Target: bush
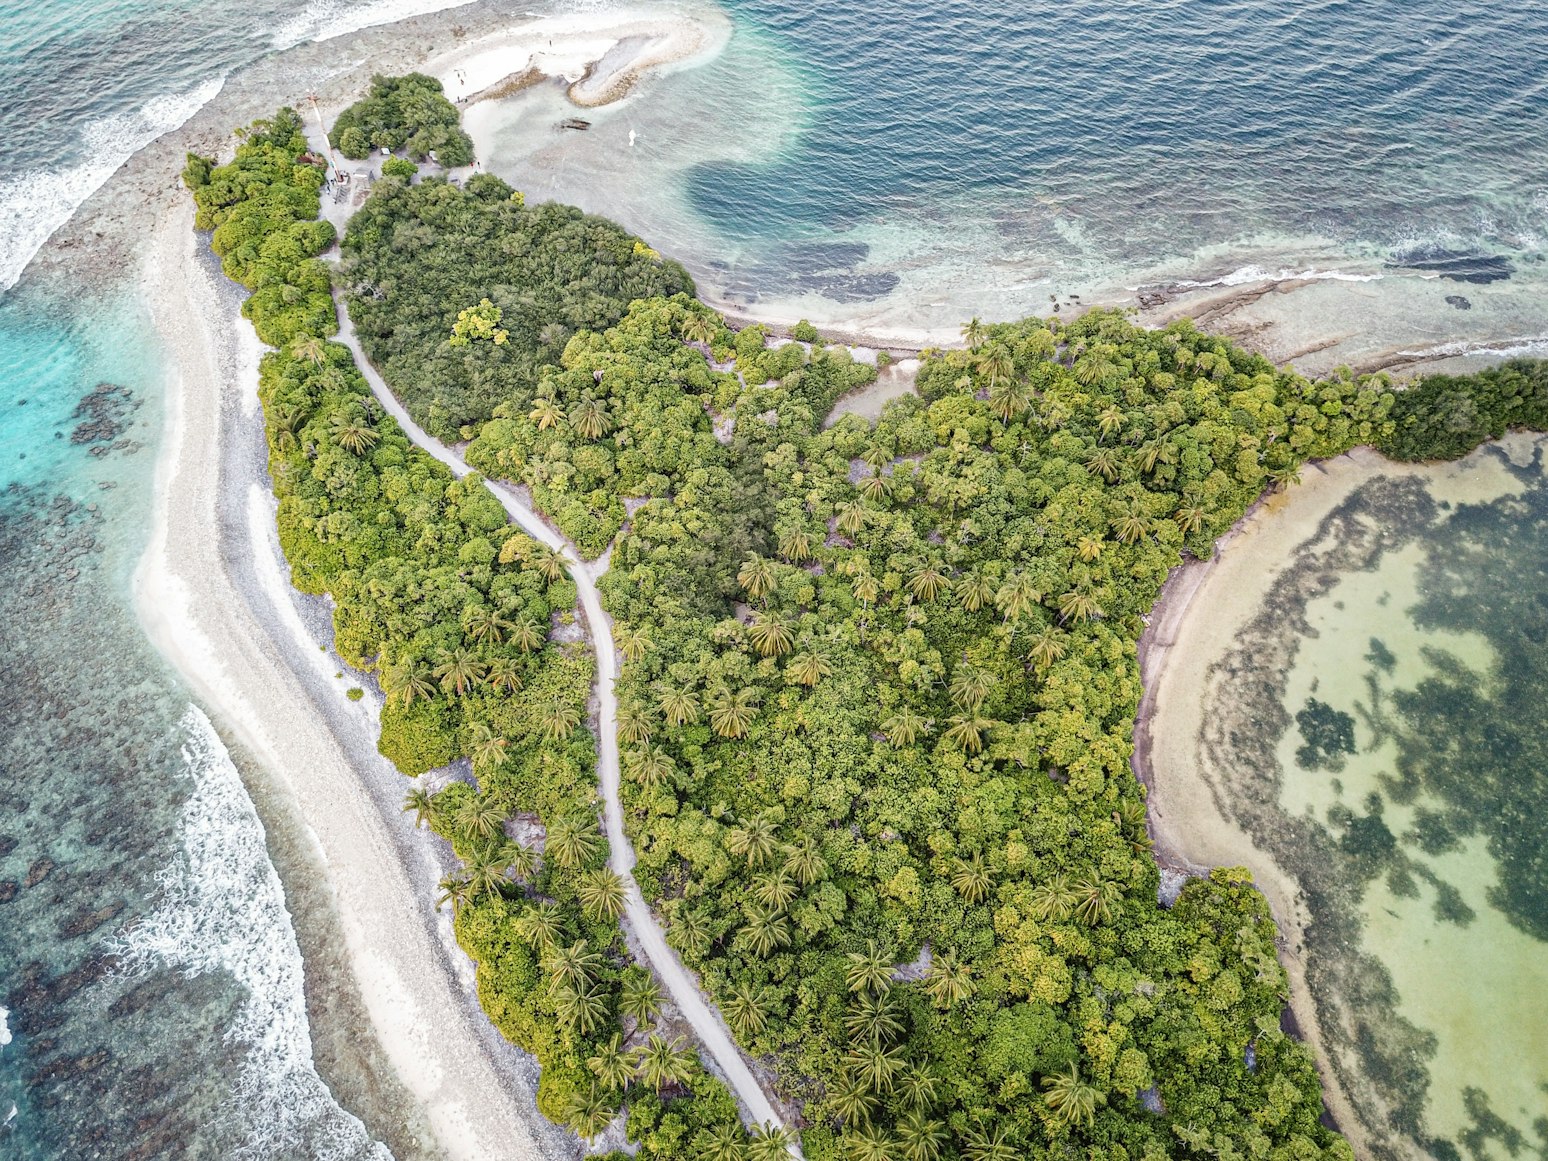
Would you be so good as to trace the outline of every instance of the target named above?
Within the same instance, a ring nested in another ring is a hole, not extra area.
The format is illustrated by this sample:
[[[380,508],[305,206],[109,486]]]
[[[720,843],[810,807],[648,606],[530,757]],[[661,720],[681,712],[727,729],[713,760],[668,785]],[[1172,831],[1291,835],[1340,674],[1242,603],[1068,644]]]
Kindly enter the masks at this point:
[[[399,77],[374,76],[368,96],[340,113],[329,139],[347,158],[364,158],[373,146],[406,151],[412,159],[423,161],[434,151],[440,164],[453,168],[473,163],[473,141],[460,129],[458,108],[445,98],[439,81],[424,74],[414,73]]]
[[[406,181],[410,179],[419,172],[419,167],[407,159],[394,157],[383,163],[381,170],[383,176],[401,178]]]

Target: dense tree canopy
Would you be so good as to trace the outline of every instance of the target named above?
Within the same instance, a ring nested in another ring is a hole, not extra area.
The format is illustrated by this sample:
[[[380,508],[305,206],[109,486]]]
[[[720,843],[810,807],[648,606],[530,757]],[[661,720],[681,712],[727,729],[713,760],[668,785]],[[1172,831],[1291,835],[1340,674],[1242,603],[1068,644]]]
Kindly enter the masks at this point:
[[[366,351],[418,421],[439,438],[455,440],[462,425],[488,419],[499,404],[530,409],[545,366],[558,363],[570,337],[582,330],[602,331],[623,317],[632,299],[692,292],[692,281],[678,263],[667,261],[611,222],[553,202],[530,208],[500,179],[481,173],[461,188],[434,178],[412,185],[385,182],[350,222],[343,244],[343,272],[351,316]],[[460,314],[486,301],[499,310],[504,343],[453,343]]]
[[[474,158],[473,143],[460,126],[460,115],[455,105],[445,98],[440,81],[424,74],[414,73],[401,76],[374,76],[368,96],[345,109],[338,117],[329,135],[330,143],[347,158],[364,159],[374,147],[406,152],[411,159],[424,161],[433,151],[439,164],[452,168],[470,165]]]

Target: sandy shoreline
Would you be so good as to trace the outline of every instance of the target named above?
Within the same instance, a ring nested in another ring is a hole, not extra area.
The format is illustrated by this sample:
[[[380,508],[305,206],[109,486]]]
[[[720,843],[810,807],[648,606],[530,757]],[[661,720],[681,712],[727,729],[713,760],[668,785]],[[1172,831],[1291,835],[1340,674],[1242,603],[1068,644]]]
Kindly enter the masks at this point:
[[[403,1085],[419,1102],[442,1149],[449,1158],[549,1158],[575,1155],[573,1139],[543,1122],[533,1107],[536,1065],[499,1039],[476,1005],[469,966],[450,938],[449,924],[433,905],[441,855],[398,809],[407,783],[374,749],[376,708],[370,699],[350,704],[332,676],[338,661],[316,647],[326,628],[305,621],[316,613],[290,591],[277,552],[252,375],[252,344],[239,343],[234,295],[223,291],[202,260],[189,207],[163,219],[147,255],[144,289],[170,358],[166,440],[157,473],[158,522],[135,582],[136,605],[150,637],[206,703],[219,726],[232,732],[289,794],[310,830],[334,892],[345,950],[374,1032]]]

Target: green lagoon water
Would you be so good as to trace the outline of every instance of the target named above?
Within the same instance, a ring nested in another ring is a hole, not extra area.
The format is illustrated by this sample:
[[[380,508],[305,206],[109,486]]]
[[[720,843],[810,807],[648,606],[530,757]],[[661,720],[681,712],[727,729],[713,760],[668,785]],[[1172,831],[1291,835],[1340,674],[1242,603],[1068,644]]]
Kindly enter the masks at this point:
[[[1217,697],[1246,692],[1232,726],[1211,735],[1233,811],[1305,886],[1314,921],[1308,934],[1310,982],[1332,1058],[1382,1156],[1486,1159],[1548,1157],[1548,756],[1548,466],[1543,445],[1520,437],[1478,453],[1464,466],[1369,481],[1336,511],[1280,583],[1232,657],[1259,678]]]

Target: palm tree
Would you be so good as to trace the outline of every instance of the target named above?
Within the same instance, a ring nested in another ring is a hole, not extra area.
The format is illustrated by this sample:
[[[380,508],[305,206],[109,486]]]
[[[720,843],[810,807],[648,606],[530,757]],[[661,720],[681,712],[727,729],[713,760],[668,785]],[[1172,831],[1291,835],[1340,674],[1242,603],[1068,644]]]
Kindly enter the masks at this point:
[[[845,1026],[853,1040],[868,1040],[879,1043],[892,1040],[902,1032],[904,1027],[896,999],[888,992],[879,993],[866,991],[857,998],[846,1016]]]
[[[424,825],[431,816],[432,806],[432,796],[428,790],[421,786],[416,786],[407,793],[402,808],[404,812],[414,811],[415,815],[415,824],[416,828]]]
[[[1081,880],[1075,887],[1077,899],[1073,913],[1089,926],[1096,926],[1111,920],[1113,909],[1122,899],[1122,888],[1113,880]]]
[[[909,591],[919,600],[929,602],[935,600],[946,587],[948,582],[946,576],[935,566],[934,562],[927,560],[919,563],[911,573],[908,580]]]
[[[1089,594],[1073,589],[1060,597],[1058,606],[1062,621],[1074,619],[1090,620],[1100,616],[1102,612],[1094,598]]]
[[[505,738],[497,736],[486,721],[476,720],[469,726],[469,732],[472,742],[470,749],[470,754],[475,766],[494,766],[503,761],[508,743]]]
[[[1121,409],[1113,405],[1109,405],[1098,414],[1098,428],[1103,435],[1111,435],[1121,430],[1126,421],[1126,417]]]
[[[621,741],[631,744],[641,744],[648,743],[652,735],[652,726],[648,710],[638,702],[630,700],[620,703],[617,715],[618,735]]]
[[[975,613],[979,611],[993,599],[994,590],[982,576],[976,573],[969,573],[956,581],[953,587],[955,597],[964,610]]]
[[[784,915],[777,912],[750,905],[747,909],[748,921],[742,930],[754,952],[760,956],[765,957],[778,948],[788,945],[791,938],[788,920]]]
[[[675,770],[675,764],[666,750],[660,747],[645,747],[627,752],[625,758],[625,765],[629,773],[646,791],[653,792],[658,789],[671,777]]]
[[[885,1048],[873,1041],[855,1046],[844,1056],[843,1061],[856,1077],[878,1094],[892,1091],[894,1077],[903,1065],[901,1054],[897,1048]]]
[[[789,625],[779,613],[758,611],[752,615],[748,631],[749,638],[760,654],[765,657],[777,657],[789,652],[793,645],[794,637]]]
[[[606,1088],[619,1090],[626,1089],[634,1078],[634,1067],[631,1052],[624,1047],[622,1033],[615,1032],[611,1038],[601,1046],[595,1054],[586,1060],[587,1067]]]
[[[309,362],[316,366],[320,366],[324,363],[327,353],[326,343],[318,337],[307,335],[302,335],[293,340],[291,346],[291,355],[297,359]]]
[[[452,904],[454,915],[466,904],[472,901],[475,896],[475,892],[471,884],[466,878],[456,875],[449,875],[442,878],[439,884],[440,894],[437,900],[437,908]]]
[[[766,815],[758,815],[746,820],[728,832],[726,838],[727,849],[733,854],[746,857],[748,867],[761,867],[771,859],[777,846],[777,827]]]
[[[534,544],[529,553],[528,564],[540,574],[547,583],[552,584],[563,578],[566,572],[561,554],[542,545]]]
[[[1205,510],[1202,506],[1192,505],[1180,509],[1175,513],[1173,518],[1185,536],[1191,535],[1202,528],[1206,514]]]
[[[524,913],[518,921],[517,929],[522,938],[535,947],[545,959],[552,951],[562,930],[561,914],[557,904],[544,901]]]
[[[333,417],[330,428],[330,434],[335,444],[357,456],[362,455],[377,443],[381,435],[362,418],[347,412],[340,412]]]
[[[924,717],[909,707],[903,706],[882,722],[882,729],[891,744],[896,747],[910,746],[928,731],[928,723]]]
[[[903,1117],[896,1126],[900,1141],[903,1161],[938,1161],[950,1139],[950,1134],[942,1122],[928,1118],[922,1111],[915,1109]]]
[[[893,963],[891,951],[881,946],[873,939],[868,941],[866,951],[847,953],[846,983],[851,992],[858,993],[867,989],[882,991],[891,986]]]
[[[587,862],[596,850],[600,841],[591,822],[574,819],[560,818],[548,830],[544,849],[558,865],[566,869],[575,869]]]
[[[824,677],[832,674],[832,667],[821,653],[813,651],[807,651],[793,655],[786,669],[787,678],[803,686],[810,688]]]
[[[618,642],[625,661],[633,663],[641,661],[650,649],[652,644],[648,630],[643,627],[621,629],[618,636]]]
[[[523,680],[520,664],[514,659],[504,655],[493,659],[489,664],[485,679],[490,687],[508,693],[513,693],[522,688]]]
[[[515,627],[512,623],[500,616],[498,612],[485,606],[479,606],[464,612],[463,625],[465,633],[476,641],[492,640],[497,643],[501,642],[505,631]]]
[[[954,702],[965,710],[976,712],[983,704],[995,687],[995,679],[989,672],[967,665],[961,665],[954,671],[950,689],[950,694]]]
[[[534,851],[519,843],[509,843],[500,847],[500,856],[512,874],[518,878],[525,878],[531,875],[537,864],[537,857]]]
[[[545,431],[556,426],[564,420],[564,414],[553,398],[541,397],[536,400],[528,416],[529,420],[534,423],[540,431]]]
[[[1097,449],[1086,461],[1085,466],[1091,474],[1101,476],[1106,483],[1113,483],[1120,473],[1121,459],[1119,451],[1111,446]]]
[[[788,907],[797,894],[797,888],[792,876],[781,868],[754,877],[751,895],[761,904],[772,909],[783,910]]]
[[[699,715],[698,703],[692,691],[687,689],[665,686],[661,689],[659,705],[667,722],[672,727],[680,727],[697,722]]]
[[[873,474],[860,480],[857,486],[862,496],[876,503],[891,494],[893,481],[890,477],[877,473]]]
[[[1073,372],[1078,382],[1085,386],[1096,386],[1115,373],[1117,368],[1103,355],[1093,352],[1087,352],[1078,357],[1073,364]]]
[[[970,349],[975,349],[980,346],[986,341],[989,332],[982,322],[975,316],[961,328],[962,337]]]
[[[579,1135],[588,1139],[594,1138],[604,1130],[616,1114],[613,1107],[596,1085],[591,1085],[585,1090],[577,1089],[570,1094],[564,1106],[564,1117],[567,1124]]]
[[[615,920],[624,912],[626,897],[623,879],[609,868],[598,868],[581,875],[576,890],[578,899],[585,913],[594,920]]]
[[[710,927],[707,919],[699,911],[690,910],[685,906],[678,909],[673,919],[669,934],[671,944],[680,951],[690,951],[697,954],[710,939]]]
[[[758,988],[744,980],[734,987],[730,997],[721,1007],[733,1031],[744,1041],[756,1035],[766,1026],[768,999],[766,989]]]
[[[504,884],[508,882],[506,875],[507,863],[501,856],[503,852],[487,849],[476,852],[465,864],[467,879],[475,895],[499,895]]]
[[[848,1129],[839,1139],[850,1161],[897,1161],[899,1151],[896,1143],[883,1128],[869,1123]]]
[[[774,589],[777,579],[777,572],[773,562],[755,554],[743,563],[737,575],[737,581],[751,598],[759,600],[766,598]]]
[[[790,1151],[791,1132],[783,1127],[761,1124],[753,1128],[746,1154],[748,1161],[786,1161]]]
[[[834,1115],[849,1126],[868,1122],[877,1104],[876,1098],[867,1085],[853,1074],[844,1073],[828,1095],[828,1104]]]
[[[383,670],[382,681],[383,689],[388,699],[406,707],[417,699],[431,700],[435,695],[437,687],[423,672],[406,660]]]
[[[541,650],[547,636],[535,621],[528,619],[515,624],[510,631],[510,642],[525,655]]]
[[[897,1093],[906,1105],[915,1110],[924,1110],[933,1104],[936,1094],[937,1078],[926,1064],[916,1063],[908,1066],[901,1071],[895,1085]]]
[[[743,688],[734,694],[723,685],[713,696],[709,704],[711,728],[720,736],[739,739],[745,737],[757,711],[758,693],[755,688]]]
[[[599,439],[611,429],[612,424],[606,403],[588,392],[569,410],[568,419],[571,427],[576,434],[587,440]]]
[[[1055,875],[1033,888],[1031,895],[1032,912],[1041,922],[1061,922],[1069,918],[1077,901],[1077,897],[1064,877]]]
[[[977,362],[977,371],[988,380],[991,391],[1001,379],[1007,379],[1014,374],[1014,362],[1010,351],[1004,344],[994,343],[987,347],[979,356]]]
[[[568,737],[580,722],[581,716],[580,712],[566,695],[556,692],[550,698],[540,713],[539,725],[542,736],[550,742],[558,742]]]
[[[926,974],[924,989],[938,1008],[948,1009],[972,995],[975,989],[968,965],[961,963],[951,952],[940,952],[932,957],[932,962]]]
[[[723,1122],[712,1129],[703,1129],[695,1136],[693,1144],[695,1158],[699,1161],[744,1161],[747,1156],[747,1137],[739,1123]]]
[[[876,600],[879,594],[879,583],[875,577],[866,571],[855,576],[852,585],[853,596],[864,606],[868,606]]]
[[[989,395],[991,409],[1003,424],[1009,425],[1013,419],[1027,410],[1033,399],[1032,390],[1026,383],[1014,378],[1006,378],[994,384],[991,388]]]
[[[502,833],[506,813],[485,796],[469,796],[464,802],[457,816],[457,822],[460,827],[477,838],[488,840]]]
[[[827,864],[821,853],[819,845],[814,837],[804,833],[795,842],[783,848],[785,856],[782,869],[787,872],[802,886],[807,886],[819,879],[826,872]]]
[[[1040,669],[1046,669],[1065,656],[1067,647],[1065,635],[1051,628],[1046,628],[1032,641],[1028,651],[1028,658]]]
[[[571,1031],[581,1036],[588,1036],[602,1025],[607,1015],[607,991],[602,985],[598,984],[583,989],[575,986],[560,986],[556,992],[554,998],[556,1016]]]
[[[1021,1153],[1008,1142],[1008,1129],[1003,1123],[996,1125],[992,1131],[987,1131],[981,1126],[967,1130],[965,1135],[967,1144],[962,1154],[967,1161],[1019,1161]]]
[[[954,858],[951,879],[952,886],[971,904],[980,904],[987,897],[992,885],[992,878],[979,853],[974,853],[970,859]]]
[[[1010,575],[995,592],[994,601],[1007,622],[1019,621],[1028,615],[1043,600],[1043,593],[1029,575],[1019,570]]]
[[[642,1026],[654,1017],[660,1008],[662,1000],[660,988],[652,975],[645,971],[628,972],[623,979],[620,998],[620,1012],[634,1019],[637,1026]]]
[[[668,1042],[658,1034],[653,1034],[645,1046],[639,1050],[637,1058],[637,1073],[642,1081],[660,1092],[671,1085],[687,1083],[692,1074],[692,1053],[680,1047],[680,1041]]]
[[[996,723],[992,720],[971,712],[955,715],[948,720],[948,727],[943,735],[944,739],[968,754],[977,754],[982,750],[985,733]]]
[[[574,989],[589,986],[594,972],[602,966],[603,958],[599,953],[590,950],[586,939],[580,939],[571,945],[552,947],[542,962],[542,966],[551,976],[556,984]]]
[[[719,333],[720,324],[708,314],[690,313],[681,322],[679,329],[683,339],[691,343],[699,343],[707,346],[712,343]]]
[[[1100,537],[1084,536],[1077,541],[1077,555],[1082,562],[1089,563],[1095,562],[1100,557],[1102,550],[1102,541]]]
[[[811,559],[811,538],[805,531],[794,531],[781,536],[778,543],[778,553],[792,564],[804,563]]]
[[[474,654],[462,647],[455,650],[439,649],[437,656],[439,662],[433,671],[448,694],[464,695],[482,678],[484,667]]]
[[[867,511],[864,504],[859,501],[842,501],[835,506],[836,526],[839,532],[851,538],[860,532],[865,523]]]
[[[1131,544],[1143,539],[1149,531],[1150,521],[1142,506],[1136,502],[1121,516],[1112,523],[1117,539],[1122,543]]]
[[[1068,1125],[1083,1124],[1089,1127],[1094,1121],[1096,1109],[1106,1103],[1106,1096],[1096,1088],[1084,1082],[1075,1063],[1071,1062],[1066,1070],[1044,1078],[1042,1084],[1045,1089],[1044,1100],[1059,1122]]]

